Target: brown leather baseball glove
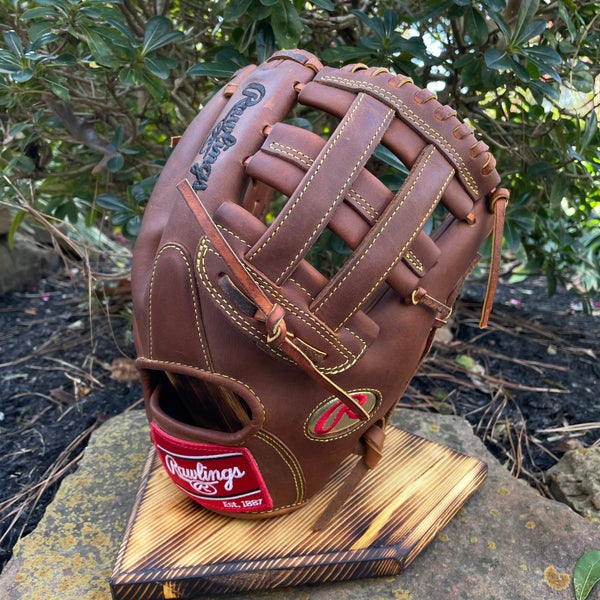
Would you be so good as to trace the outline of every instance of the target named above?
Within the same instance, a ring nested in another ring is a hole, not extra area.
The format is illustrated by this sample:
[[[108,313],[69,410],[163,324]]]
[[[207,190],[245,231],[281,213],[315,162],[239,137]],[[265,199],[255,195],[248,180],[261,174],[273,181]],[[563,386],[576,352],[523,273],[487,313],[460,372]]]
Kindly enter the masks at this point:
[[[208,509],[238,517],[267,517],[298,509],[323,487],[345,458],[358,454],[352,480],[380,459],[387,420],[427,352],[437,329],[445,323],[464,280],[479,258],[477,250],[495,227],[490,287],[482,321],[487,319],[497,272],[506,190],[499,190],[494,158],[450,107],[441,105],[429,91],[416,87],[410,78],[362,65],[328,69],[307,51],[280,51],[262,65],[243,68],[199,113],[177,144],[164,169],[148,205],[134,255],[133,280],[135,335],[144,393],[153,441],[169,475],[180,489]],[[352,252],[336,274],[328,278],[308,263],[307,254],[326,227],[333,231]],[[368,161],[380,144],[397,156],[410,172],[397,193],[385,187]],[[284,121],[300,105],[310,114],[326,113],[338,120],[328,139]],[[430,235],[423,229],[438,208],[448,215]],[[278,214],[265,220],[273,196],[287,200]]]

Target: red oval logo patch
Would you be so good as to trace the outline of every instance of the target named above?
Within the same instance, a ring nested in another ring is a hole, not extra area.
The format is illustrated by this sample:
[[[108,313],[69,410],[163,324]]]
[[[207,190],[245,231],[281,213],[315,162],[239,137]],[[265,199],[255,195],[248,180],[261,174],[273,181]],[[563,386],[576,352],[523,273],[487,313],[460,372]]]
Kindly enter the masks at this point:
[[[309,437],[320,441],[347,435],[364,424],[349,407],[337,398],[333,397],[326,400],[317,407],[306,422],[306,432]],[[371,390],[360,390],[350,395],[371,415],[379,405],[380,396]]]

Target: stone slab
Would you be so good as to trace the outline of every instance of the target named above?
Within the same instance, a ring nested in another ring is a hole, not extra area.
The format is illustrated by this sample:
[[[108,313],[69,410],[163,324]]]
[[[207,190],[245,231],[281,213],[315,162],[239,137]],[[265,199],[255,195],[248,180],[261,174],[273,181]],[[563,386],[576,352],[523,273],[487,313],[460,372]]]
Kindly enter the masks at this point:
[[[6,236],[0,236],[0,296],[10,291],[18,290],[30,284],[36,283],[40,279],[55,270],[59,263],[59,256],[51,247],[38,244],[34,237],[27,234],[16,233],[14,239],[14,246],[10,247]]]
[[[488,478],[462,511],[406,570],[399,576],[230,596],[230,600],[254,599],[319,600],[392,598],[396,600],[483,599],[490,600],[573,599],[572,574],[576,560],[587,550],[600,548],[600,522],[582,518],[565,505],[541,497],[524,483],[514,479],[488,452],[463,419],[414,411],[398,410],[393,421],[401,428],[486,460],[489,466]],[[65,479],[39,527],[17,545],[13,558],[0,576],[0,599],[13,600],[110,600],[108,581],[132,505],[149,447],[149,439],[144,413],[137,411],[113,418],[94,433],[77,471]],[[596,587],[588,600],[599,600],[600,592]]]

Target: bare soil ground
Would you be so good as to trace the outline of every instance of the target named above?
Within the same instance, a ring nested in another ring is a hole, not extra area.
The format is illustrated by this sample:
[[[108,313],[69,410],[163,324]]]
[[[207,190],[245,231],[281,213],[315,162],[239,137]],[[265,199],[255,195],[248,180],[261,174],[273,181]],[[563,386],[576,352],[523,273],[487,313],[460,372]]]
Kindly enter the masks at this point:
[[[477,327],[483,285],[470,284],[455,311],[453,322],[436,344],[400,403],[418,410],[435,410],[464,416],[493,453],[514,473],[545,493],[543,473],[568,449],[600,443],[600,402],[598,398],[600,310],[584,315],[577,299],[564,291],[548,299],[543,279],[533,279],[517,286],[501,285],[489,329],[481,330]],[[117,291],[93,301],[94,310],[90,313],[83,283],[55,276],[24,292],[8,294],[0,299],[0,456],[0,570],[10,557],[16,541],[35,527],[63,477],[75,468],[91,432],[109,417],[126,410],[141,408],[141,392],[132,363],[134,352],[130,329],[126,286],[124,296]]]

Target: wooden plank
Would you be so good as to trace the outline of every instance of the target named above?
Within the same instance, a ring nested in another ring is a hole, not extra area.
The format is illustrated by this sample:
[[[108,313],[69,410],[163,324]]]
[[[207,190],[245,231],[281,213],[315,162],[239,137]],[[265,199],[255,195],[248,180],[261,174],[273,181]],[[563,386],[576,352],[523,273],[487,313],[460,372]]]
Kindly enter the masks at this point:
[[[318,532],[313,531],[313,525],[351,469],[356,459],[351,457],[342,465],[326,488],[306,506],[291,514],[266,520],[250,521],[221,516],[206,511],[178,490],[167,476],[154,452],[150,455],[126,533],[113,572],[111,587],[115,600],[152,600],[191,599],[207,594],[220,594],[397,574],[403,571],[460,509],[485,478],[487,469],[483,462],[390,426],[387,433],[385,456],[377,467],[365,477],[328,528]]]

